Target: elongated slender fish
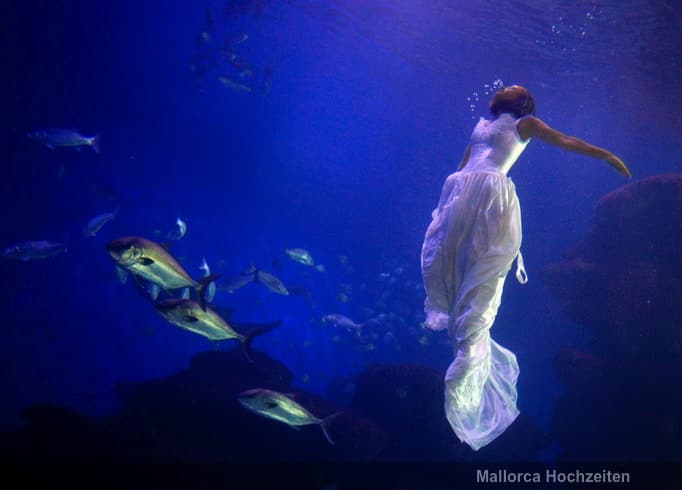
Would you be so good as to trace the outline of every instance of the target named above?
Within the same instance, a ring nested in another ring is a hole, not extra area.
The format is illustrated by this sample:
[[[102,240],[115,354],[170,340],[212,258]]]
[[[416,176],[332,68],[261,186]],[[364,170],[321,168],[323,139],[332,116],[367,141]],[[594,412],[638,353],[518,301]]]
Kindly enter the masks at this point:
[[[8,259],[24,261],[49,258],[59,255],[67,252],[67,247],[65,243],[45,240],[31,241],[17,243],[0,250],[0,257]]]
[[[147,281],[167,291],[178,289],[191,288],[196,290],[198,301],[202,308],[206,307],[204,294],[206,287],[219,276],[212,275],[205,277],[198,281],[194,280],[166,249],[152,241],[141,237],[133,236],[118,238],[108,243],[106,249],[117,265],[126,271]]]
[[[85,237],[94,237],[99,230],[108,222],[114,220],[117,216],[120,208],[118,206],[113,212],[103,213],[93,217],[88,222],[84,227],[81,234]]]
[[[51,149],[58,147],[73,147],[88,146],[92,147],[95,152],[99,153],[99,134],[91,137],[84,136],[73,130],[60,128],[48,128],[29,132],[27,136]]]
[[[212,341],[221,341],[235,339],[241,343],[243,351],[248,360],[251,361],[250,344],[253,338],[268,331],[277,326],[280,322],[275,322],[259,324],[231,324],[208,305],[204,311],[198,302],[192,300],[179,298],[173,298],[156,302],[155,307],[156,311],[171,324],[203,336]],[[251,327],[244,335],[236,331],[232,325],[244,328]]]
[[[238,400],[244,407],[253,412],[262,416],[282,422],[296,429],[301,426],[316,424],[320,426],[326,439],[334,446],[334,443],[329,434],[327,429],[329,424],[340,412],[335,413],[327,417],[321,419],[316,417],[298,403],[289,395],[270,390],[258,388],[244,391],[238,395]]]

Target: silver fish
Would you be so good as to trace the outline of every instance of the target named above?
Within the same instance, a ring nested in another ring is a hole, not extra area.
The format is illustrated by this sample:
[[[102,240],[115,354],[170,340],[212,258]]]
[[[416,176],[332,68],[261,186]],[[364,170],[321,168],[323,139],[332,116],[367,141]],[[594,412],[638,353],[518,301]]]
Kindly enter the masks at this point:
[[[206,305],[204,293],[208,285],[219,276],[215,275],[205,277],[198,281],[194,280],[168,251],[162,246],[150,240],[135,236],[117,238],[106,245],[106,250],[119,267],[132,274],[166,291],[189,288],[196,290],[199,303],[203,309]],[[150,296],[155,299],[158,294],[158,289],[150,290]]]
[[[300,248],[295,248],[291,249],[285,248],[284,252],[289,258],[304,265],[311,266],[315,265],[314,261],[311,255],[307,250]]]
[[[98,231],[107,223],[115,219],[119,211],[118,207],[112,212],[105,213],[92,217],[84,227],[81,234],[85,237],[91,237],[95,236]]]
[[[326,439],[333,445],[335,445],[329,434],[327,429],[329,424],[340,412],[335,413],[322,419],[316,417],[298,403],[292,399],[293,395],[289,395],[266,389],[252,389],[241,392],[238,396],[238,400],[242,406],[253,412],[262,416],[282,422],[298,430],[298,427],[307,425],[318,424],[321,428]]]
[[[275,276],[269,273],[253,268],[251,272],[253,272],[255,279],[255,281],[260,283],[267,287],[271,291],[277,294],[286,295],[290,295],[287,289],[281,281]]]
[[[211,282],[208,286],[205,293],[205,297],[207,302],[211,303],[215,297],[216,291],[216,286],[214,282]],[[207,277],[211,275],[211,271],[209,266],[205,258],[202,258],[202,263],[198,268],[204,272],[204,277]]]
[[[322,324],[329,324],[336,327],[345,328],[349,330],[354,330],[360,334],[361,330],[365,323],[358,324],[351,319],[343,315],[339,314],[327,314],[322,317]]]
[[[230,78],[226,76],[219,76],[219,80],[222,84],[224,86],[233,90],[237,92],[252,92],[252,88],[239,82],[235,81]]]
[[[178,217],[176,221],[176,229],[171,232],[167,233],[167,238],[171,240],[178,240],[184,237],[186,233],[187,229],[187,225],[182,219]]]
[[[233,324],[224,318],[215,310],[208,305],[204,310],[198,302],[192,300],[179,298],[171,298],[156,303],[155,308],[160,315],[172,324],[184,329],[200,335],[214,342],[234,339],[240,341],[244,353],[247,359],[251,360],[250,344],[254,337],[270,331],[275,327],[279,325],[279,321],[265,324],[242,324],[243,327],[252,327],[245,333],[239,333],[233,328],[239,324]]]
[[[225,283],[219,285],[218,289],[225,291],[232,294],[237,290],[247,285],[255,280],[255,275],[249,272],[245,272],[233,277]]]
[[[24,261],[49,258],[59,255],[67,251],[66,243],[44,240],[38,241],[30,241],[17,243],[7,247],[0,251],[0,257],[8,259]]]
[[[73,147],[88,146],[92,147],[95,152],[99,153],[99,149],[100,134],[90,137],[84,136],[73,130],[60,128],[49,128],[29,132],[27,136],[32,139],[46,146],[51,149],[58,147]]]

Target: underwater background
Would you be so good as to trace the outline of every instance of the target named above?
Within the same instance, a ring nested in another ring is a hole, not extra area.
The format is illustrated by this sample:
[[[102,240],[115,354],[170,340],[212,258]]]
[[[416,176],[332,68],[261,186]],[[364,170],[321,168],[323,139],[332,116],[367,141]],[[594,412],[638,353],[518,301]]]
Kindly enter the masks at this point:
[[[6,1],[0,8],[3,69],[0,144],[0,249],[31,240],[64,241],[67,252],[37,261],[1,259],[0,425],[3,454],[28,455],[38,446],[22,443],[27,426],[46,430],[41,447],[49,454],[54,426],[109,428],[90,439],[90,449],[126,430],[129,438],[110,445],[138,460],[213,460],[240,450],[245,459],[531,460],[680,460],[679,372],[682,365],[682,263],[678,249],[682,232],[682,116],[675,104],[682,99],[682,12],[676,2],[639,0],[516,2],[290,0],[54,2]],[[491,336],[516,354],[522,371],[518,382],[520,418],[500,440],[475,453],[459,442],[444,419],[441,382],[453,355],[448,335],[422,329],[424,293],[418,266],[422,240],[445,177],[455,169],[478,117],[487,116],[489,97],[499,85],[524,84],[536,98],[537,116],[556,129],[612,151],[628,165],[634,177],[629,183],[604,163],[533,141],[510,172],[521,201],[524,257],[530,282],[522,286],[509,277]],[[202,258],[219,277],[213,304],[237,323],[280,322],[279,326],[253,340],[254,361],[269,374],[259,377],[242,357],[236,341],[217,343],[168,323],[155,311],[146,291],[131,280],[122,285],[105,245],[114,238],[133,235],[171,245],[169,250],[193,278],[202,278]],[[358,417],[329,428],[337,446],[328,445],[320,431],[308,426],[299,432],[247,412],[234,403],[234,393],[257,386],[301,393],[326,414],[347,409]],[[51,149],[26,135],[45,128],[70,128],[87,137],[99,135],[99,153],[88,147]],[[254,281],[230,293],[228,284],[251,267],[276,275],[290,291],[283,296]],[[94,236],[82,236],[91,217],[118,210]],[[335,313],[364,325],[360,332],[322,320]],[[301,264],[283,251],[299,248],[309,252],[315,265]],[[178,218],[187,228],[178,240]],[[209,432],[225,431],[219,443]]]

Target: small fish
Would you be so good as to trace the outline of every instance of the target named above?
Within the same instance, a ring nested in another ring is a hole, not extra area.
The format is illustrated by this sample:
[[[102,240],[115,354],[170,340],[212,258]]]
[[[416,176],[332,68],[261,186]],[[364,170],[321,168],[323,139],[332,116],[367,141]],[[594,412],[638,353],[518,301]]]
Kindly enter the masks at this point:
[[[208,286],[205,295],[207,303],[212,303],[215,296],[216,290],[216,286],[214,282],[211,282]],[[207,277],[211,275],[211,271],[205,258],[202,258],[202,263],[198,268],[204,272],[204,277]]]
[[[219,79],[222,85],[233,90],[237,92],[247,92],[247,93],[252,91],[251,87],[235,81],[226,76],[220,76]]]
[[[316,417],[293,399],[293,395],[289,395],[266,389],[252,389],[241,392],[238,396],[238,400],[244,407],[253,412],[262,416],[282,422],[298,430],[298,427],[308,425],[319,424],[326,439],[333,445],[335,445],[327,430],[330,423],[340,412],[335,413],[322,419]]]
[[[285,248],[284,253],[292,260],[307,266],[315,266],[314,261],[311,255],[307,250],[300,248],[295,248],[291,249]]]
[[[112,212],[104,213],[91,218],[88,222],[84,227],[81,234],[85,237],[94,237],[99,230],[108,222],[114,220],[117,216],[120,208],[118,207]]]
[[[0,250],[0,257],[15,260],[26,261],[53,257],[67,252],[67,248],[66,243],[43,240],[31,241],[17,243]]]
[[[337,301],[344,303],[347,303],[350,299],[350,297],[346,294],[342,292],[340,294],[339,292],[336,296]]]
[[[176,221],[176,229],[171,232],[167,233],[167,238],[171,240],[179,240],[185,236],[187,229],[187,225],[182,219],[178,217]]]
[[[196,290],[198,300],[200,305],[205,309],[205,292],[207,285],[220,276],[216,275],[205,277],[198,281],[194,280],[167,250],[160,245],[150,240],[140,237],[132,236],[118,238],[110,242],[106,246],[107,251],[118,266],[137,277],[142,278],[166,291],[178,289],[191,288]]]
[[[46,146],[51,149],[58,147],[73,147],[88,146],[92,147],[95,152],[99,154],[99,144],[100,138],[99,134],[92,137],[86,137],[73,130],[58,128],[48,128],[29,132],[26,136]]]
[[[327,314],[322,317],[322,324],[329,324],[336,327],[345,328],[351,331],[355,330],[359,336],[365,323],[358,324],[351,319],[343,315],[339,314]]]
[[[373,343],[366,343],[368,344],[364,344],[361,346],[361,350],[368,352],[376,350],[376,345]]]
[[[246,272],[253,274],[255,281],[264,285],[272,292],[283,295],[290,295],[287,289],[281,281],[275,276],[271,274],[255,268],[256,267],[252,266]]]
[[[243,334],[236,332],[233,327],[238,324],[231,324],[208,305],[204,310],[198,302],[192,300],[179,298],[172,298],[157,302],[154,306],[157,312],[170,323],[179,327],[203,336],[212,341],[221,341],[235,339],[241,343],[243,351],[247,359],[251,362],[250,343],[255,337],[269,331],[281,322],[274,322],[263,324],[241,324],[241,328],[252,327],[247,333]]]
[[[233,277],[226,282],[218,285],[218,290],[225,291],[231,294],[255,280],[255,275],[252,273],[247,271]]]

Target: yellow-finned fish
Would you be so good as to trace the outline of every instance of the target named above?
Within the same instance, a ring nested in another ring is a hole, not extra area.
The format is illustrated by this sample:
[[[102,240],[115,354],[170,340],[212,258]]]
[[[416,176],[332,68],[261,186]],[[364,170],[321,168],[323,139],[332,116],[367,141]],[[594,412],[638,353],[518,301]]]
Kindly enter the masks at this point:
[[[207,285],[220,276],[210,275],[198,281],[193,279],[175,259],[163,246],[145,238],[134,236],[117,238],[106,245],[106,249],[117,265],[125,271],[142,278],[166,291],[188,288],[196,289],[198,301],[202,309],[206,309],[204,294]]]
[[[321,428],[326,439],[333,445],[335,445],[329,434],[327,428],[332,419],[336,417],[340,412],[335,413],[322,419],[316,417],[298,403],[291,398],[294,396],[270,390],[258,388],[244,391],[238,395],[238,401],[247,409],[262,416],[282,422],[298,430],[299,426],[318,424]]]
[[[253,327],[244,334],[237,332],[230,323],[209,306],[203,309],[198,302],[192,300],[180,298],[172,298],[160,301],[155,304],[155,308],[162,317],[172,324],[203,336],[212,341],[221,341],[235,339],[241,343],[243,351],[248,360],[251,361],[250,350],[250,344],[254,337],[266,332],[279,325],[280,321],[261,324],[233,324],[237,327]]]

